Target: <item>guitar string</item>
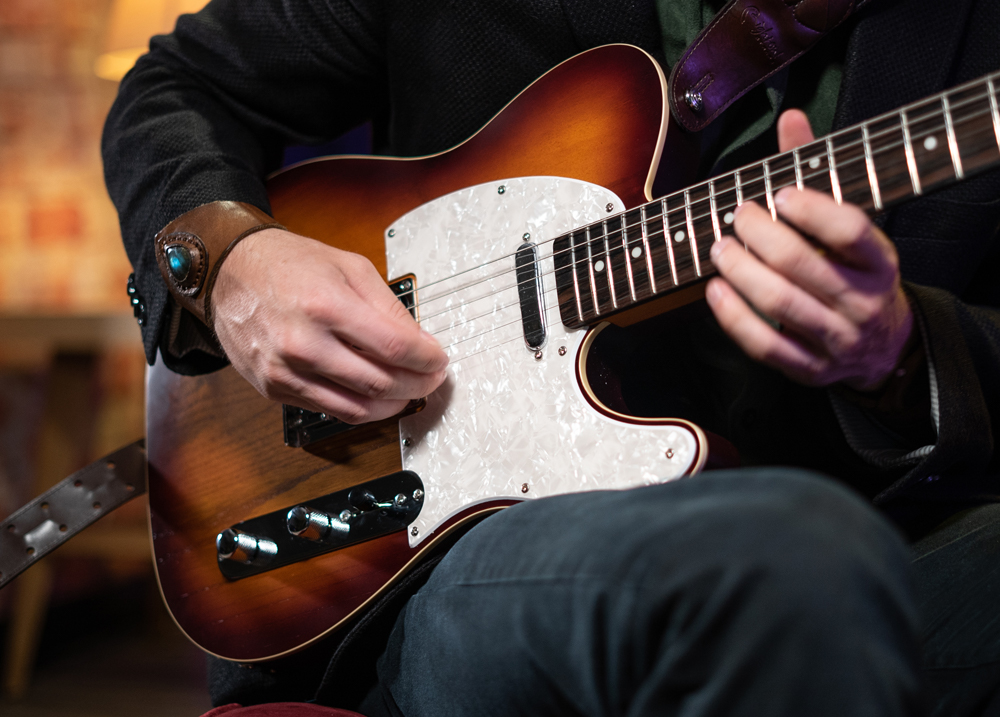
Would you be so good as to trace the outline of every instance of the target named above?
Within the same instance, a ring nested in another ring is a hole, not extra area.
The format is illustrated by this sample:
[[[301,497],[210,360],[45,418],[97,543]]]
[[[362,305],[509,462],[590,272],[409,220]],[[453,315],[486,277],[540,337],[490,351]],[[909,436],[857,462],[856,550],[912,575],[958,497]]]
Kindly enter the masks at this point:
[[[626,233],[639,224],[626,225],[623,229],[614,229],[605,235],[591,239],[591,243],[596,241],[603,243],[605,236],[614,248],[613,251],[617,251],[620,243],[622,252],[628,253],[629,249],[644,248],[642,238],[630,239]],[[676,228],[686,229],[686,216],[684,208],[667,211],[667,220],[663,229],[656,229],[646,234],[646,240],[657,240],[661,238],[666,241],[665,232],[671,232]],[[421,323],[476,302],[488,299],[496,294],[515,289],[522,285],[537,281],[534,274],[530,279],[493,290],[471,300],[464,301],[457,307],[447,307],[438,312],[420,318]],[[468,290],[479,284],[509,275],[512,270],[508,268],[504,271],[457,288],[448,294],[452,294]],[[817,177],[824,177],[828,175],[828,170],[819,170],[808,175],[803,174],[803,182],[811,180]],[[574,270],[578,267],[588,263],[588,259],[582,259],[560,269],[565,270]],[[744,196],[744,202],[754,200],[766,196],[767,191]],[[882,171],[905,165],[905,160],[900,160],[884,166]],[[536,266],[545,260],[550,258],[554,259],[559,253],[554,252],[536,259]],[[540,278],[551,276],[561,268],[556,268],[550,271],[541,271],[536,275]],[[838,166],[843,168],[864,160],[863,157],[847,161]],[[692,222],[699,222],[711,216],[711,214],[700,214],[692,217]],[[772,189],[772,194],[786,187],[793,186],[794,182],[790,182],[786,184],[780,184]],[[736,205],[727,204],[717,207],[716,214],[724,212]],[[903,145],[899,143],[882,148],[881,153],[888,152]],[[982,131],[968,135],[966,139],[971,139],[983,133],[993,132],[984,128]],[[671,215],[681,214],[682,219],[677,224],[670,221]],[[420,302],[420,306],[425,305],[445,295],[440,295]],[[933,130],[920,135],[916,135],[916,140],[935,134]],[[957,121],[956,126],[975,117],[964,117]],[[515,303],[499,307],[494,310],[501,310],[519,304]],[[702,204],[708,201],[708,198],[697,200],[696,204]],[[488,312],[479,316],[470,318],[464,321],[474,320],[490,313]],[[622,281],[626,290],[630,288],[629,284]],[[598,252],[602,254],[609,253],[602,248]],[[625,239],[622,242],[622,232],[626,232]],[[866,177],[860,177],[858,181],[866,180]],[[662,215],[659,215],[653,219],[662,219]],[[790,170],[780,169],[778,173]],[[577,249],[582,247],[585,251],[586,243]],[[757,183],[764,180],[752,180]],[[734,190],[724,190],[725,193]],[[449,329],[442,329],[439,333]],[[651,222],[647,221],[647,226]]]
[[[510,308],[520,306],[520,301],[514,302],[491,309],[480,315],[463,319],[461,321],[452,323],[448,326],[433,332],[433,335],[439,335],[471,321],[477,320]],[[502,292],[515,290],[516,285],[511,285],[483,295],[474,299],[464,302],[458,307],[453,307],[441,312],[421,318],[421,322],[429,320],[431,318],[448,313],[456,308],[463,308],[471,305],[477,302],[488,299]],[[658,295],[665,295],[670,292],[657,292],[655,293],[645,294],[638,300],[644,300],[654,298]],[[649,238],[656,238],[664,235],[662,231],[656,231],[646,235]],[[557,270],[540,272],[539,276],[544,277],[551,276]],[[695,283],[690,281],[686,281],[681,284],[669,287],[673,289],[681,288],[685,284]],[[713,268],[703,274],[701,279],[715,273]],[[634,288],[634,282],[623,287],[627,293],[630,288]],[[591,290],[588,295],[588,301],[596,300]],[[777,186],[779,190],[787,186],[792,186],[792,183]],[[631,244],[637,247],[641,245],[641,241],[636,241]],[[543,290],[543,296],[552,292],[549,290]],[[560,287],[556,286],[551,290],[558,292]],[[586,262],[586,260],[581,260],[578,265]],[[992,129],[988,132],[992,135]],[[902,164],[902,162],[898,162],[894,164]],[[529,281],[535,281],[534,277]],[[748,199],[753,199],[757,197],[751,197]],[[610,287],[606,290],[610,292]],[[543,260],[549,257],[543,257]],[[608,282],[602,281],[602,284]],[[607,298],[610,299],[610,293]],[[986,133],[987,129],[982,132]],[[633,304],[630,300],[628,303]]]
[[[452,348],[462,343],[475,339],[504,328],[522,323],[522,319],[518,317],[510,321],[488,328],[477,334],[459,339],[441,348],[445,350]],[[519,306],[519,302],[517,302],[498,307],[480,316],[454,323],[433,333],[433,335],[438,335],[462,326],[479,318],[491,315],[496,315],[500,313]],[[555,292],[558,306],[558,287],[543,290],[542,296],[546,297]],[[467,302],[462,306],[466,306],[484,298],[488,298],[501,292],[494,292],[471,302]],[[793,186],[794,182],[777,188],[780,189],[789,186]],[[523,341],[523,334],[520,334],[513,339],[521,338]],[[467,357],[460,357],[454,361],[459,361]],[[555,272],[548,272],[542,276],[550,275]],[[654,295],[643,298],[653,298]],[[513,290],[513,286],[506,290]],[[988,133],[993,133],[991,128]],[[713,269],[710,273],[715,273]],[[482,350],[488,350],[488,348]]]
[[[675,229],[686,230],[687,212],[685,207],[676,207],[671,209],[668,204],[666,213],[659,214],[642,222],[631,224],[624,223],[623,228],[616,228],[611,231],[590,239],[590,246],[594,246],[596,241],[598,247],[607,239],[614,243],[615,252],[619,243],[623,243],[623,250],[627,251],[631,247],[637,247],[642,243],[641,239],[620,241],[621,234],[635,228],[643,224],[647,226],[658,219],[667,226],[666,230],[671,232]],[[505,268],[501,271],[455,288],[447,292],[422,299],[416,305],[426,305],[456,293],[466,291],[480,284],[505,276],[511,272],[511,268]],[[768,194],[764,176],[746,181],[741,183],[741,187],[751,187],[755,184],[765,183],[764,191],[744,196],[744,201],[758,199]],[[963,116],[954,117],[953,126],[959,127],[966,123],[990,113],[987,109],[983,111]],[[873,150],[873,157],[877,158],[901,147],[905,146],[905,142],[894,142]],[[836,165],[839,170],[853,169],[866,160],[864,156],[859,155]],[[922,132],[911,135],[911,143],[938,133],[944,127],[932,127]],[[803,182],[810,181],[817,177],[825,178],[829,171],[828,167],[824,169],[820,169],[810,174],[803,174],[802,178]],[[547,255],[541,258],[556,257],[565,252],[577,250],[586,250],[589,243],[585,242],[564,250]],[[708,196],[690,202],[692,208],[711,203]],[[691,217],[691,222],[699,222],[713,215],[709,213],[695,214]],[[738,205],[728,204],[717,205],[716,216]],[[560,268],[564,270],[573,269],[588,262],[586,258]],[[775,171],[767,173],[769,178],[787,171],[792,171],[794,167],[782,167]],[[472,270],[484,267],[490,263],[510,258],[515,255],[507,255],[473,268]],[[634,208],[624,213],[610,219],[614,220],[620,218],[627,222],[626,214],[634,212],[639,208]],[[661,230],[657,229],[652,232],[647,233],[647,239],[661,237]],[[800,167],[804,164],[808,164],[809,159],[824,159],[825,154],[800,160]],[[436,313],[423,318],[429,318],[451,311],[455,307],[447,307]],[[565,237],[564,233],[552,240],[541,242],[534,246],[539,247]],[[720,193],[716,194],[716,198],[735,191],[734,187],[723,189]],[[866,173],[854,178],[854,181],[868,182]],[[889,168],[902,166],[903,162],[895,162],[883,168],[883,172]],[[771,189],[772,194],[791,184],[785,184]],[[651,204],[661,204],[670,197],[666,197],[660,200],[654,200]],[[588,227],[583,227],[568,233],[571,234],[582,231]],[[979,135],[979,131],[965,138],[966,140]],[[602,248],[598,248],[598,253],[602,255],[606,253]],[[438,283],[454,277],[448,277],[433,283]],[[514,287],[508,286],[498,290],[503,291]],[[530,282],[536,280],[533,276],[525,282]],[[984,128],[980,132],[990,133],[988,129]],[[894,128],[883,135],[899,130]],[[834,150],[842,152],[844,148],[837,148]],[[674,222],[675,217],[680,217],[680,221]],[[926,117],[918,121],[924,121],[931,118]],[[918,120],[914,120],[911,124],[917,124]],[[665,215],[667,222],[661,221]],[[426,287],[419,287],[418,290],[422,290]],[[718,178],[712,182],[719,182]],[[944,116],[942,111],[939,115]]]
[[[930,120],[944,117],[944,111],[940,104],[941,97],[945,94],[958,94],[977,84],[986,85],[992,74],[988,76],[955,88],[941,95],[916,102],[884,115],[869,120],[866,124],[871,125],[902,116],[902,113],[927,105],[932,107],[931,111],[915,117],[909,117],[907,123],[911,127]],[[423,285],[418,288],[396,295],[400,297],[411,295],[416,291],[425,291],[430,287],[443,282],[452,280],[464,274],[481,269],[487,266],[517,256],[516,252],[504,255],[449,276]],[[737,172],[761,170],[762,161],[741,168],[689,188],[688,191],[702,188],[711,182],[718,183],[734,178]],[[827,155],[825,147],[826,137],[798,148],[800,152],[804,150],[819,149],[819,153],[800,160],[800,165],[815,159],[823,160]],[[989,98],[988,86],[984,93],[974,95],[952,104],[950,108],[954,118],[956,110]],[[869,135],[870,142],[900,131],[899,124]],[[862,146],[864,142],[863,138],[834,148],[834,154]],[[429,303],[455,292],[463,290],[470,285],[466,285],[445,293],[424,298],[422,303]],[[860,131],[857,125],[829,134],[828,138],[833,139],[839,136]],[[963,116],[956,124],[980,117],[990,112],[989,108],[971,115]],[[658,204],[682,194],[683,190],[642,205],[646,206]],[[778,161],[787,159],[791,152],[785,152],[771,157],[764,161]],[[879,153],[902,146],[904,143],[897,143],[877,149],[874,152]],[[557,241],[565,235],[534,244],[537,248]],[[862,161],[864,157],[858,156],[837,167],[846,166]],[[914,138],[918,139],[937,132],[942,128],[936,127]],[[637,207],[603,221],[618,219],[639,208]],[[750,185],[756,182],[764,182],[764,177],[749,180],[746,184]],[[709,215],[701,215],[691,219],[698,220]],[[626,225],[625,230],[639,225]],[[474,283],[495,278],[491,276]],[[826,174],[824,170],[812,176]],[[722,192],[727,193],[734,190],[727,189]],[[573,230],[578,232],[587,226]],[[701,204],[708,198],[697,201]],[[732,204],[722,209],[732,208]],[[1000,73],[994,73],[999,78]],[[654,220],[662,215],[657,215]]]

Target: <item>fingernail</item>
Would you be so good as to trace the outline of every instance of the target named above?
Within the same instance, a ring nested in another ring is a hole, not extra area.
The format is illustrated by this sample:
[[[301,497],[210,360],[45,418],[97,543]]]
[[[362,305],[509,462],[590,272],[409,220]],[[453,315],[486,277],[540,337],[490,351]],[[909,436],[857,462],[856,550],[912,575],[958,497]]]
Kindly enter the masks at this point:
[[[710,256],[714,263],[723,250],[722,245],[722,241],[717,241],[712,244],[710,248]]]
[[[777,206],[781,206],[785,204],[788,200],[792,191],[796,191],[790,187],[785,187],[775,194],[774,201]]]

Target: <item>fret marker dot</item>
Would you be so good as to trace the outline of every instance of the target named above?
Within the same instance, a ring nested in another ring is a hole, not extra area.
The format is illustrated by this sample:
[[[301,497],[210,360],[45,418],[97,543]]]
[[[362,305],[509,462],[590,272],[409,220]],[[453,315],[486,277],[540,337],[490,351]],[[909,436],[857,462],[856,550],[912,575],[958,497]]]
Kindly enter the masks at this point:
[[[936,148],[938,143],[936,138],[933,136],[929,136],[924,140],[923,145],[926,150],[931,151]]]
[[[816,169],[820,167],[821,161],[820,157],[815,157],[809,160],[808,164],[811,169]]]
[[[599,273],[599,272],[603,271],[604,267],[605,266],[603,261],[599,260],[594,264],[594,270]]]
[[[683,231],[677,231],[674,236],[674,238],[675,242],[679,243],[684,241],[685,237],[685,232]]]
[[[631,253],[632,257],[638,259],[642,254],[642,248],[640,247],[636,247],[632,249]]]
[[[728,225],[732,224],[734,220],[734,213],[730,211],[731,212],[726,212],[723,218],[724,223]]]

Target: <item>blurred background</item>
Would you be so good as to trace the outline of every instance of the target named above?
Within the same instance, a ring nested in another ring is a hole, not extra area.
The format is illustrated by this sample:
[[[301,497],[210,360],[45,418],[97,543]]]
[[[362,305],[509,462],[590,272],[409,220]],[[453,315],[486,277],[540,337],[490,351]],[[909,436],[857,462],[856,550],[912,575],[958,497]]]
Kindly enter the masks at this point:
[[[105,192],[99,150],[100,131],[121,77],[155,33],[170,31],[179,12],[198,10],[205,0],[0,0],[0,514],[4,516],[86,463],[143,435],[143,359],[138,331],[124,290],[130,268],[121,246],[116,214]],[[143,498],[139,498],[108,517],[23,574],[0,593],[0,712],[7,717],[33,716],[198,715],[208,709],[202,653],[188,643],[163,610],[153,576]]]

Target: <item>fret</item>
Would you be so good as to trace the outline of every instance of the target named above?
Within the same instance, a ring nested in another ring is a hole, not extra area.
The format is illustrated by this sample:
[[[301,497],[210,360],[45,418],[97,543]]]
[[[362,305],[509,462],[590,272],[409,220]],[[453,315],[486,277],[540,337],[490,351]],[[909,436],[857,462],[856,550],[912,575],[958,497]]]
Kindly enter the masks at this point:
[[[804,186],[801,164],[801,158],[799,152],[799,148],[795,148],[793,151],[793,157],[795,177],[795,183],[798,190],[801,192]]]
[[[636,227],[632,225],[631,219],[635,217],[636,211],[631,211],[609,221],[616,221],[620,224],[621,246],[625,262],[626,279],[632,304],[639,300],[639,293],[637,287],[636,273],[633,267],[633,260],[643,259],[643,249],[640,241],[634,241],[629,233],[630,229],[634,230]],[[639,261],[638,268],[643,269],[644,265],[643,261]]]
[[[630,261],[628,255],[626,238],[622,226],[623,215],[618,214],[603,221],[609,266],[609,281],[613,289],[614,304],[615,308],[627,306],[636,300]]]
[[[589,271],[593,289],[595,293],[595,303],[597,314],[601,315],[611,312],[616,308],[614,298],[614,288],[610,275],[611,270],[609,257],[606,252],[606,240],[603,229],[603,223],[588,225],[587,230],[589,256]]]
[[[912,140],[909,126],[909,122],[906,111],[903,110],[899,112],[902,127],[907,166],[914,194],[918,196],[922,194],[921,182],[913,149]]]
[[[613,265],[608,237],[607,221],[602,221],[602,228],[604,251],[604,257],[606,261],[606,275],[613,311],[618,308],[617,294],[614,279]]]
[[[670,268],[674,286],[679,286],[679,280],[676,259],[673,248],[673,240],[670,227],[669,220],[667,198],[663,198],[661,201],[662,210],[661,219],[663,235],[663,241],[666,247],[668,255]]]
[[[993,126],[998,148],[1000,150],[1000,107],[998,107],[997,91],[992,77],[987,80],[987,89]]]
[[[588,320],[596,313],[596,294],[593,290],[590,281],[589,241],[587,237],[588,232],[585,228],[581,230],[575,230],[570,236],[573,243],[573,268],[582,315]]]
[[[740,173],[740,170],[736,170],[734,174],[736,195],[737,207],[741,206],[743,202],[743,196]]]
[[[951,157],[956,179],[962,179],[964,175],[961,158],[958,148],[948,97],[945,94],[941,99],[942,109],[944,117],[948,146]]]
[[[840,184],[838,178],[837,168],[835,163],[832,139],[829,137],[826,138],[826,150],[828,169],[830,179],[830,183],[834,198],[838,204],[842,204],[842,197]]]
[[[715,242],[721,241],[721,237],[716,200],[714,181],[709,181],[708,185],[709,189],[709,198],[712,226]]]
[[[768,160],[764,160],[762,164],[765,188],[766,203],[772,217],[772,221],[777,221],[776,209],[774,203],[772,186]]]
[[[862,139],[865,158],[866,170],[874,207],[876,211],[881,211],[882,207],[882,202],[878,179],[876,174],[874,160],[871,149],[869,130],[867,124],[862,124]]]
[[[935,108],[918,115],[915,107],[909,109],[908,116],[916,164],[921,180],[922,192],[925,193],[938,185],[955,179],[953,163],[946,139],[942,116],[939,109]],[[919,109],[927,110],[926,104]]]
[[[645,205],[640,208],[640,221],[643,249],[646,260],[648,274],[651,291],[654,295],[657,293],[652,254],[650,247],[647,226],[646,207]]]
[[[702,276],[700,261],[698,254],[698,247],[692,218],[690,196],[689,190],[684,190],[684,200],[685,222],[688,234],[688,241],[689,247],[693,260],[695,272],[698,277]]]

